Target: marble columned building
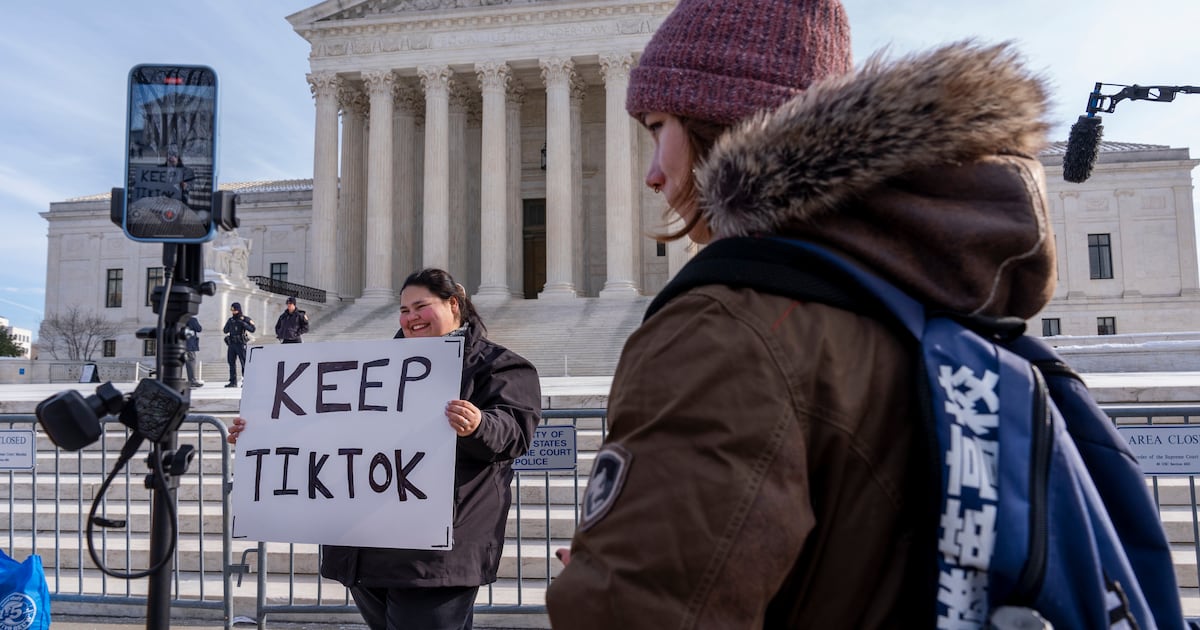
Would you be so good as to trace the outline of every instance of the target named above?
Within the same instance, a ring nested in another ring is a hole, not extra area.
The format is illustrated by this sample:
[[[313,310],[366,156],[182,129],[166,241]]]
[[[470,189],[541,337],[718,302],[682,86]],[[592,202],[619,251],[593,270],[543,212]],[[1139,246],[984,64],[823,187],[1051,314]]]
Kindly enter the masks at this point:
[[[219,331],[235,300],[264,327],[260,342],[273,342],[269,329],[295,285],[327,293],[298,291],[314,322],[311,341],[390,338],[396,330],[396,293],[406,274],[425,265],[447,267],[477,300],[492,338],[531,359],[544,376],[611,374],[622,344],[639,323],[647,303],[696,250],[686,239],[664,246],[646,236],[663,228],[664,201],[642,185],[654,149],[650,136],[623,111],[629,70],[674,3],[648,0],[328,0],[286,18],[311,46],[309,76],[315,117],[314,170],[290,180],[220,184],[238,195],[239,228],[205,245],[206,275],[218,291],[200,306],[202,359],[222,377],[225,359]],[[1118,345],[1155,347],[1155,356],[1193,356],[1200,345],[1200,285],[1192,172],[1198,163],[1186,148],[1104,141],[1093,177],[1083,184],[1064,183],[1060,169],[1066,142],[1055,142],[1041,154],[1058,254],[1058,286],[1052,301],[1028,322],[1031,332],[1054,338],[1055,345],[1098,352]],[[47,317],[76,307],[117,325],[120,332],[103,341],[103,359],[145,361],[154,356],[153,341],[136,338],[134,331],[156,323],[149,296],[163,280],[161,246],[130,241],[110,221],[108,192],[51,203],[47,213]]]
[[[633,296],[656,292],[686,257],[685,245],[659,246],[644,234],[662,228],[662,204],[641,185],[652,147],[648,137],[623,109],[629,74],[639,52],[675,3],[549,0],[371,0],[355,3],[331,0],[288,17],[298,33],[311,43],[309,83],[315,99],[315,141],[311,229],[305,283],[344,300],[380,304],[393,301],[406,273],[423,266],[446,267],[477,299],[603,297]]]

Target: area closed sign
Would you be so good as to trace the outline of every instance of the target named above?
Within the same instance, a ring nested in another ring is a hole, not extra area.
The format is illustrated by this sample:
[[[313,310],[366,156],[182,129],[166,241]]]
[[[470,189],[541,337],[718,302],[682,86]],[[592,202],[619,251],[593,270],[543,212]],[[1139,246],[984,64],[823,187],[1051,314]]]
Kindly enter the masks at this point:
[[[1167,425],[1117,426],[1118,432],[1126,441],[1137,458],[1144,473],[1148,475],[1191,475],[1200,474],[1200,423],[1190,425]]]

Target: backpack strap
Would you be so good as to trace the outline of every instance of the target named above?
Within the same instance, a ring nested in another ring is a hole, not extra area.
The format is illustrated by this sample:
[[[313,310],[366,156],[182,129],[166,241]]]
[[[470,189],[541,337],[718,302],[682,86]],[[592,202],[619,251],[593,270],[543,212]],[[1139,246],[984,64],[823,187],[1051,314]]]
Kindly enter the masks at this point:
[[[923,326],[924,312],[920,305],[885,283],[879,283],[886,290],[873,292],[869,283],[880,281],[865,271],[852,267],[847,260],[805,241],[775,238],[735,237],[719,240],[707,246],[694,256],[654,298],[644,317],[648,319],[675,297],[691,289],[707,285],[724,285],[736,288],[750,288],[772,294],[821,303],[906,328],[916,338]],[[884,296],[894,295],[897,301],[908,301],[893,308]]]

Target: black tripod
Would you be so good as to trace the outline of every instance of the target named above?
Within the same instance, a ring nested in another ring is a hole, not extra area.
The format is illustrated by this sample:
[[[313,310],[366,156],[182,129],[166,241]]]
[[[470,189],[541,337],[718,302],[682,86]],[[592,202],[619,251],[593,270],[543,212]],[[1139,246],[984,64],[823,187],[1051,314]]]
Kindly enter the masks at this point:
[[[152,296],[153,312],[159,316],[159,326],[137,331],[138,338],[157,338],[158,379],[171,389],[183,393],[190,405],[190,394],[184,372],[186,349],[185,327],[190,318],[198,314],[202,296],[215,294],[215,284],[202,282],[203,266],[202,245],[166,243],[162,246],[164,269],[173,269],[172,277],[175,281],[156,288]],[[177,431],[173,430],[165,434],[146,461],[151,471],[146,480],[146,486],[153,490],[150,549],[150,566],[156,569],[149,575],[147,611],[147,630],[169,629],[170,621],[171,577],[173,566],[172,554],[175,546],[176,526],[176,493],[181,475],[185,473],[194,453],[192,445],[177,446]]]
[[[156,340],[156,378],[141,379],[133,393],[126,397],[108,382],[97,388],[96,394],[85,398],[75,390],[62,391],[38,403],[36,414],[47,435],[60,448],[76,451],[98,440],[103,432],[102,418],[113,414],[133,432],[122,448],[117,464],[97,490],[87,522],[88,551],[98,568],[108,575],[124,579],[148,577],[147,630],[167,630],[170,625],[171,577],[177,536],[176,490],[195,452],[191,445],[177,446],[177,432],[190,406],[190,392],[183,371],[186,354],[186,323],[199,312],[202,295],[215,295],[215,283],[203,281],[202,243],[163,242],[164,284],[154,290],[151,300],[158,325],[136,331],[137,338]],[[127,522],[96,515],[108,486],[145,440],[153,446],[146,462],[151,471],[144,483],[152,493],[150,563],[146,570],[117,572],[109,568],[97,553],[92,539],[94,527],[125,527]],[[223,231],[237,228],[236,195],[217,190],[212,198],[213,223]],[[120,226],[124,217],[124,188],[112,189],[111,219]]]
[[[156,288],[151,297],[153,311],[158,317],[158,326],[137,331],[137,337],[144,339],[156,339],[157,355],[157,379],[168,388],[181,393],[185,399],[184,407],[190,406],[190,393],[184,371],[186,352],[185,327],[190,318],[198,314],[202,297],[215,295],[215,283],[203,281],[204,266],[202,244],[163,242],[164,285]],[[167,630],[170,625],[171,580],[177,533],[176,495],[180,476],[185,473],[194,453],[192,445],[177,446],[177,429],[166,431],[156,443],[146,462],[151,471],[145,485],[153,491],[151,516],[150,565],[147,608],[147,630]],[[236,195],[217,190],[213,197],[212,209],[218,229],[231,230],[237,227]],[[114,222],[118,222],[123,210],[123,189],[113,188],[111,213]]]

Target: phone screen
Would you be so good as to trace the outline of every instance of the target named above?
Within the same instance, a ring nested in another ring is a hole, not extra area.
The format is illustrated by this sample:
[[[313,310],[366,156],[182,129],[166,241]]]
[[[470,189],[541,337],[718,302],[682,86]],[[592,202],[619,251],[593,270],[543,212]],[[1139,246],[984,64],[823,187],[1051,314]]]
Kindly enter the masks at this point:
[[[202,66],[137,65],[130,71],[129,80],[124,230],[129,238],[140,241],[197,243],[210,240],[215,234],[212,203],[216,185],[216,157],[217,83],[215,71]]]

